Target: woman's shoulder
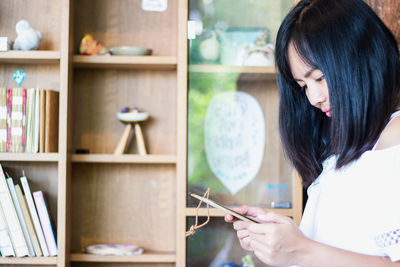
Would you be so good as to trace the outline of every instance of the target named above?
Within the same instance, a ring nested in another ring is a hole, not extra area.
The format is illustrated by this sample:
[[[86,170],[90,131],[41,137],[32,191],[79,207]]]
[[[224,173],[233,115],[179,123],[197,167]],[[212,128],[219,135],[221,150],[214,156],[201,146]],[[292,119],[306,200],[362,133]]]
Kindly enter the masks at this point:
[[[394,118],[393,119],[390,123],[383,131],[379,139],[376,147],[375,150],[381,150],[400,145],[400,116],[398,116]]]

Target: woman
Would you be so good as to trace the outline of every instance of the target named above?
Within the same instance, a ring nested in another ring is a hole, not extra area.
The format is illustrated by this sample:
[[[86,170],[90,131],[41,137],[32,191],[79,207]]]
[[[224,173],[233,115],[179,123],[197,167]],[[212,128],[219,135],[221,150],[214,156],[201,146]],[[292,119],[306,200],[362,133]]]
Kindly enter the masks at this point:
[[[298,265],[303,266],[363,266],[400,266],[400,111],[400,61],[395,38],[373,11],[361,0],[302,0],[285,18],[278,33],[276,45],[276,57],[280,95],[280,134],[286,155],[302,177],[304,186],[308,186],[308,199],[299,230],[290,218],[272,212],[266,213],[259,208],[244,206],[235,210],[258,220],[260,224],[235,221],[231,215],[225,215],[225,221],[233,223],[242,247],[255,253],[260,260],[274,266]]]

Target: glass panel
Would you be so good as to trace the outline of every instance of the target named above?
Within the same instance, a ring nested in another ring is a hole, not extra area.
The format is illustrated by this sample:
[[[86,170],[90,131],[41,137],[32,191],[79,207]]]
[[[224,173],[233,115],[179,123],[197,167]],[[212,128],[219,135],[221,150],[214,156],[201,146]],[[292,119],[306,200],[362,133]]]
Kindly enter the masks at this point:
[[[188,191],[202,195],[208,186],[211,190],[210,198],[229,206],[246,204],[264,207],[278,207],[287,208],[291,207],[292,197],[293,172],[283,156],[278,129],[278,113],[279,97],[274,76],[273,50],[277,31],[283,17],[293,5],[294,0],[237,0],[233,1],[223,0],[190,0],[189,5],[189,22],[188,26],[189,48],[189,65],[188,84],[189,88],[188,133]],[[187,205],[191,207],[196,206],[197,201],[189,198]]]
[[[241,248],[235,232],[230,223],[225,223],[223,219],[213,217],[207,225],[207,226],[197,230],[195,235],[188,237],[187,248],[187,262],[186,266],[195,267],[202,267],[206,266],[213,267],[238,267],[242,265],[242,258],[246,256],[251,258],[255,265],[256,266],[268,266],[259,261],[254,255],[254,253],[247,251]],[[190,225],[194,224],[194,217],[187,218],[187,224]],[[199,218],[199,222],[203,222],[207,218]]]

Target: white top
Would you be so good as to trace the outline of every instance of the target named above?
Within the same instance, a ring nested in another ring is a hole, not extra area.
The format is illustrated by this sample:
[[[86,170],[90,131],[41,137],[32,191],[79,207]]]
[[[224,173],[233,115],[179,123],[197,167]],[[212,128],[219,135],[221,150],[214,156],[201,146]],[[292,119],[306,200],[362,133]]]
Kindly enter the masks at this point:
[[[308,199],[300,226],[303,233],[308,237],[316,241],[335,247],[368,255],[383,256],[389,256],[392,261],[400,260],[400,144],[384,149],[367,151],[357,160],[335,171],[336,156],[331,156],[323,162],[323,170],[319,177],[307,188]],[[391,119],[400,115],[400,110],[393,114]]]

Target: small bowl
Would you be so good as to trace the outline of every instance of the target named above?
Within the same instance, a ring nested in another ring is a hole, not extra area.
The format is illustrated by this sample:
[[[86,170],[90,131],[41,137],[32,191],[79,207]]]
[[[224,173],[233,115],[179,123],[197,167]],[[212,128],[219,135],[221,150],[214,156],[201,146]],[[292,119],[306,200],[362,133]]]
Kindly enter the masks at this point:
[[[146,112],[129,112],[123,113],[119,112],[118,114],[117,112],[117,117],[120,121],[127,122],[132,122],[145,121],[149,116],[150,115]]]
[[[134,56],[135,55],[150,55],[152,54],[152,50],[148,48],[144,48],[132,46],[119,46],[121,47],[117,47],[111,48],[108,50],[111,55],[130,55]]]

